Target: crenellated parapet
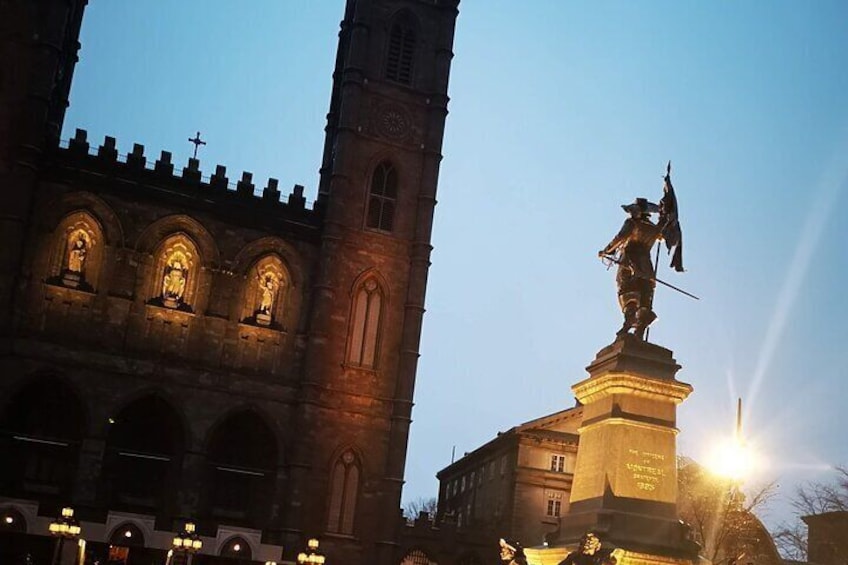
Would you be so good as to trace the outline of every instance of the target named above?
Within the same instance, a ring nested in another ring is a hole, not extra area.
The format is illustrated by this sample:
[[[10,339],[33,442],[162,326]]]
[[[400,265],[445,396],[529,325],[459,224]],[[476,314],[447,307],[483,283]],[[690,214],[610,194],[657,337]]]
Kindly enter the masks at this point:
[[[240,180],[235,181],[229,177],[225,165],[216,165],[214,172],[205,177],[197,158],[190,158],[184,167],[174,166],[171,152],[163,150],[156,160],[146,157],[144,145],[136,143],[127,155],[119,154],[115,137],[106,136],[102,144],[95,149],[89,144],[87,130],[77,129],[73,138],[69,140],[67,148],[57,148],[52,164],[63,170],[73,170],[87,180],[96,180],[102,190],[113,192],[131,192],[133,196],[159,198],[189,206],[193,204],[199,209],[229,216],[241,217],[252,224],[266,218],[272,226],[288,221],[303,227],[320,227],[325,205],[325,196],[321,195],[309,206],[304,195],[304,186],[296,184],[285,198],[281,193],[278,179],[270,178],[262,189],[258,192],[251,172],[242,172]]]

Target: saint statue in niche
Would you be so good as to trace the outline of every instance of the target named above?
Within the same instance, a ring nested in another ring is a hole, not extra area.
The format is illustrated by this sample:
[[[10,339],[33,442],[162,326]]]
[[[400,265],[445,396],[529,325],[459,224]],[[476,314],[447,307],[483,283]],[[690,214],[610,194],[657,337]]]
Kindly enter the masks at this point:
[[[187,277],[187,269],[179,259],[173,257],[165,269],[162,284],[162,301],[164,306],[171,308],[178,308],[183,302],[184,295]]]
[[[80,234],[72,245],[68,255],[68,270],[77,273],[82,273],[87,251],[87,244],[83,236]]]
[[[84,273],[84,269],[87,255],[89,251],[89,239],[84,231],[77,231],[69,235],[68,240],[66,258],[66,267],[62,274],[62,284],[72,288],[78,288],[81,284],[85,282]]]
[[[258,325],[269,326],[272,320],[273,307],[277,290],[279,285],[272,273],[267,273],[263,276],[259,276],[260,284],[260,301],[259,308],[256,312],[256,321]]]

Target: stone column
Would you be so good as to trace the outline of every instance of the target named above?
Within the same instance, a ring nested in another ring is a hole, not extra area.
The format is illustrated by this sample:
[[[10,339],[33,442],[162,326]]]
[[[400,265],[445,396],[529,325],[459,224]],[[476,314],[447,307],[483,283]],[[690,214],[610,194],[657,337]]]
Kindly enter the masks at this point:
[[[677,511],[676,408],[692,391],[691,385],[675,380],[675,374],[680,368],[669,350],[628,335],[601,350],[587,370],[590,377],[572,386],[572,390],[584,407],[582,426],[568,514],[561,519],[560,528],[547,554],[540,553],[530,562],[541,564],[564,558],[585,532],[592,531],[608,546],[616,546],[619,565],[687,563],[697,559],[698,547],[690,538],[688,527],[679,521]]]
[[[105,442],[102,438],[85,438],[80,447],[78,469],[73,496],[74,503],[78,505],[95,506],[100,497],[99,486],[103,481],[102,471]]]

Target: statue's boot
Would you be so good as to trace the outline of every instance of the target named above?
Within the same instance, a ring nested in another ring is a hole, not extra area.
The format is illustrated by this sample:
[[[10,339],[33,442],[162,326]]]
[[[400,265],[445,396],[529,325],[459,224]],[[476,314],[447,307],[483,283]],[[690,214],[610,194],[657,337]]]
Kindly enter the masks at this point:
[[[640,339],[644,340],[645,331],[652,322],[656,320],[657,316],[650,308],[640,308],[636,314],[636,319],[634,335],[635,335]]]
[[[638,319],[638,311],[635,305],[628,304],[628,307],[625,308],[623,312],[624,316],[624,321],[621,329],[615,334],[619,337],[627,335],[630,329],[636,327]]]

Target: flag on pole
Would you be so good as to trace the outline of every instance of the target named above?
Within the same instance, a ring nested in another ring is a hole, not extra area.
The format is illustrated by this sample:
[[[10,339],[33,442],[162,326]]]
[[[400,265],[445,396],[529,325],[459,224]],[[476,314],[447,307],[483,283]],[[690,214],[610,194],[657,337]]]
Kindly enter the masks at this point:
[[[676,272],[684,272],[683,263],[682,234],[679,221],[678,206],[676,196],[670,179],[671,165],[669,160],[667,167],[667,171],[664,179],[663,196],[659,203],[660,213],[660,222],[662,226],[662,236],[664,240],[668,251],[672,256],[670,265]]]

